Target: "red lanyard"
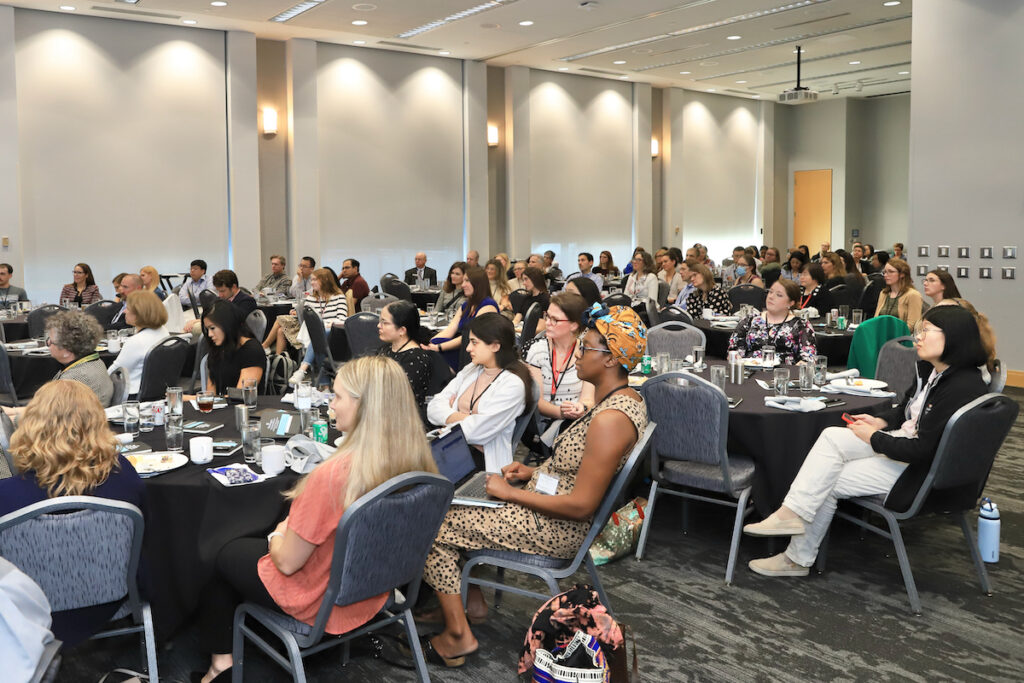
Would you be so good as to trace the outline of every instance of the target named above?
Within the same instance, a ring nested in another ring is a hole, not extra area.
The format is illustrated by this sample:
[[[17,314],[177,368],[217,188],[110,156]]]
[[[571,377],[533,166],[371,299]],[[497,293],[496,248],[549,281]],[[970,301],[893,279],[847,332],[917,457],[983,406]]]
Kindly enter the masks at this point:
[[[550,396],[550,400],[554,400],[557,391],[575,353],[576,347],[575,341],[572,349],[565,359],[565,363],[560,371],[557,367],[557,357],[556,350],[553,344],[550,344],[550,351],[552,370],[552,387]]]

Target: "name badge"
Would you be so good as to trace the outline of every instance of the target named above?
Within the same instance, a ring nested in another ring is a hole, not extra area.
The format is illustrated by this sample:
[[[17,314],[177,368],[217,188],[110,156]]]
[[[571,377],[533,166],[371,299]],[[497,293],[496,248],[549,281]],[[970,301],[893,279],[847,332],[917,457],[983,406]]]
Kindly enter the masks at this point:
[[[535,488],[536,492],[547,495],[554,495],[557,493],[559,478],[544,473],[540,473],[537,480]]]

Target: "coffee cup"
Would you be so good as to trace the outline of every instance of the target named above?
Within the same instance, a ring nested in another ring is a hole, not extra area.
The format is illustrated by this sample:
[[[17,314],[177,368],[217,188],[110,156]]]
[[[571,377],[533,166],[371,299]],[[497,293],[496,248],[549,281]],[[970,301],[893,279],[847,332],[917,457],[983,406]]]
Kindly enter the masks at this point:
[[[205,464],[211,462],[213,458],[213,441],[212,437],[204,436],[189,438],[189,451],[191,461],[196,464]]]
[[[272,475],[277,475],[284,471],[285,467],[286,447],[276,444],[262,448],[261,452],[262,460],[262,468],[265,474]]]

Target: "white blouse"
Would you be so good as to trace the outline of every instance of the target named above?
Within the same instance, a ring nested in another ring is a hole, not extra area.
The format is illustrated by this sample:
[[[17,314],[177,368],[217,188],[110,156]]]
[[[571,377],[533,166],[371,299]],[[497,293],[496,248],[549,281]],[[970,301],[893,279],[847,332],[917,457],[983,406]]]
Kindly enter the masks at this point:
[[[642,299],[642,300],[651,299],[657,302],[658,296],[658,279],[656,275],[652,273],[648,273],[642,276],[638,276],[638,273],[634,272],[629,275],[623,292],[633,300]]]
[[[125,340],[117,357],[108,369],[108,374],[119,368],[124,368],[128,375],[128,393],[132,395],[137,394],[140,388],[142,371],[145,358],[149,351],[170,334],[164,325],[160,327],[143,329]]]

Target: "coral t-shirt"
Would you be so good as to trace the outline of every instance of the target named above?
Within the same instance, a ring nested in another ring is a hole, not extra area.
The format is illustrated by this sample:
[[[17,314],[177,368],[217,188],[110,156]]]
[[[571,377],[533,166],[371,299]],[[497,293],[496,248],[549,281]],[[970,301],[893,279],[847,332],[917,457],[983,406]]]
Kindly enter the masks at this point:
[[[258,561],[258,573],[268,592],[282,610],[291,616],[310,625],[314,623],[329,581],[337,526],[345,510],[343,498],[350,467],[349,456],[343,455],[330,459],[319,466],[309,475],[302,493],[293,501],[287,523],[288,528],[316,547],[302,568],[290,576],[282,574],[273,563],[268,553]],[[380,611],[388,597],[386,593],[343,607],[334,606],[325,628],[329,634],[342,634],[367,623]]]

